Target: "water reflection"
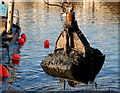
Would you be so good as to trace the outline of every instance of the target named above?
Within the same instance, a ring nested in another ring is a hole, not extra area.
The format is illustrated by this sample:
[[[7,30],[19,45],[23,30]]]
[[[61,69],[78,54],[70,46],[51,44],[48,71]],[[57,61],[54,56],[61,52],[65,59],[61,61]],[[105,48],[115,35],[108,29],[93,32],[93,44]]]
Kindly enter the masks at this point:
[[[61,9],[57,7],[46,6],[46,5],[40,2],[34,3],[27,2],[27,3],[16,2],[15,8],[20,10],[20,23],[22,31],[22,32],[26,33],[27,37],[27,40],[23,47],[19,50],[21,51],[20,55],[21,57],[19,65],[20,66],[16,65],[9,66],[9,72],[12,74],[7,78],[5,79],[8,81],[3,81],[2,88],[3,91],[13,91],[11,90],[20,91],[63,91],[63,85],[60,84],[58,79],[52,77],[47,75],[46,74],[41,67],[40,64],[46,55],[53,52],[56,40],[63,29],[62,22],[61,23],[60,13]],[[116,2],[85,2],[83,5],[83,1],[79,3],[74,3],[76,15],[76,19],[80,28],[87,38],[91,45],[91,46],[99,49],[103,51],[102,52],[106,54],[106,58],[105,63],[100,73],[96,76],[96,81],[98,85],[97,90],[103,91],[112,90],[117,91],[118,89],[117,77],[118,73],[118,20],[118,16],[120,16],[118,10],[118,3]],[[68,82],[66,82],[65,89],[67,91],[75,91],[92,90],[92,85],[86,86],[86,85],[82,83],[75,87],[70,87],[69,85],[73,83],[71,82],[70,81],[68,86]],[[44,45],[43,44],[46,39],[50,41],[50,45],[49,49],[44,49]]]
[[[3,88],[7,89],[2,91],[10,91],[8,92],[13,91],[14,91],[16,90],[11,88],[14,86],[17,86],[16,85],[15,81],[16,83],[19,79],[20,80],[19,76],[17,76],[15,75],[19,72],[17,71],[19,67],[17,66],[19,65],[15,65],[17,63],[13,63],[13,65],[11,64],[10,63],[7,67],[9,70],[9,77],[7,78],[3,78],[2,83],[2,88],[5,89]],[[16,88],[17,88],[18,87],[16,87]]]
[[[20,61],[14,61],[12,62],[14,66],[19,66]]]

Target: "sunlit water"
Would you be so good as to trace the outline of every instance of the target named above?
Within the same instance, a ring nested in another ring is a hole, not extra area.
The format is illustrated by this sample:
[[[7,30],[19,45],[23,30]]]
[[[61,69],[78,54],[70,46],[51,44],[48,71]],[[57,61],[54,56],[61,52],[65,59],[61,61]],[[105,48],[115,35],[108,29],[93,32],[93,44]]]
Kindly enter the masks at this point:
[[[27,35],[27,40],[23,47],[20,50],[21,53],[19,53],[21,58],[18,66],[16,66],[11,63],[8,65],[6,60],[3,60],[2,63],[7,66],[8,69],[10,74],[9,77],[2,81],[2,91],[63,91],[63,83],[59,83],[59,79],[57,79],[51,76],[49,76],[45,73],[40,65],[40,64],[46,55],[53,52],[55,45],[55,43],[60,33],[63,29],[62,22],[60,16],[61,9],[57,7],[49,7],[42,3],[16,3],[15,8],[19,9],[20,13],[20,21],[21,31]],[[99,74],[97,75],[95,80],[97,84],[98,84],[97,89],[91,84],[87,85],[82,83],[76,87],[70,87],[67,82],[67,79],[66,82],[66,86],[65,91],[97,91],[118,91],[118,15],[119,17],[118,10],[118,3],[96,3],[90,2],[83,5],[83,3],[76,3],[74,4],[76,15],[76,19],[78,22],[79,27],[82,31],[88,40],[90,44],[92,47],[100,49],[106,56],[105,62]],[[43,45],[45,40],[49,40],[50,44],[50,45],[49,49],[45,49]],[[11,55],[11,59],[13,57],[12,56],[13,52]]]

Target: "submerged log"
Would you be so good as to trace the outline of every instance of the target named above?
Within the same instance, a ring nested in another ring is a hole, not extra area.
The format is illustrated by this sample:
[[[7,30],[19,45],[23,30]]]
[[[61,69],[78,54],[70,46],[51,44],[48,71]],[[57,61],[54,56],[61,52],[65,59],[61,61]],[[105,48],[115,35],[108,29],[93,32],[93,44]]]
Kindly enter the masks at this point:
[[[77,81],[85,83],[88,83],[89,81],[93,82],[95,78],[95,77],[99,72],[101,69],[104,62],[105,56],[106,55],[104,55],[99,51],[101,50],[95,49],[90,47],[90,49],[86,50],[86,57],[83,57],[80,52],[76,51],[75,49],[71,49],[70,53],[68,54],[64,53],[64,52],[63,48],[62,50],[58,50],[54,53],[52,53],[46,56],[44,60],[42,61],[41,65],[44,71],[48,74],[55,77],[59,77],[68,79]]]

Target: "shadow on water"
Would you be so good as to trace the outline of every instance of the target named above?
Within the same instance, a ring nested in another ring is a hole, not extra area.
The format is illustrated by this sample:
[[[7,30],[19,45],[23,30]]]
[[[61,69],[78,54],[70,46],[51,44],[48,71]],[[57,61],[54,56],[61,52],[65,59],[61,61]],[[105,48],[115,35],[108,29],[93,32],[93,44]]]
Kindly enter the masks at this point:
[[[54,78],[50,76],[49,76],[45,73],[40,65],[40,64],[46,55],[53,52],[55,45],[56,40],[63,29],[61,19],[59,15],[61,10],[60,8],[56,7],[47,6],[44,4],[40,2],[34,3],[27,2],[27,3],[16,2],[16,3],[15,7],[20,10],[20,23],[22,31],[22,32],[26,33],[27,37],[27,40],[23,47],[19,49],[21,53],[19,53],[21,58],[19,62],[10,62],[9,66],[8,64],[8,60],[3,60],[2,63],[6,65],[8,69],[10,74],[8,78],[5,78],[3,82],[2,83],[2,90],[5,91],[64,91],[77,91],[90,91],[95,90],[94,85],[90,84],[87,85],[83,83],[74,82],[69,80],[64,79],[60,79],[60,83],[58,78]],[[103,67],[98,75],[97,75],[95,80],[97,84],[97,90],[100,91],[118,91],[118,58],[118,17],[120,16],[118,10],[118,3],[116,2],[111,3],[107,2],[91,2],[85,3],[79,2],[81,3],[74,3],[76,15],[76,19],[78,22],[78,24],[82,31],[89,41],[90,45],[93,47],[100,49],[106,55],[106,59]],[[50,44],[49,48],[45,49],[43,45],[44,40],[49,40]],[[11,53],[10,58],[12,55]]]

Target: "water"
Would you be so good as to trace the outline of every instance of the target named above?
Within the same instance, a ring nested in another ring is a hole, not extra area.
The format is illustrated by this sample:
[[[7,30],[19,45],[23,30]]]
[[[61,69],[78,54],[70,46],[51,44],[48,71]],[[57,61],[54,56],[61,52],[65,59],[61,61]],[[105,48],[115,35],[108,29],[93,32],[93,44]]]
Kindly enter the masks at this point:
[[[55,45],[55,43],[60,33],[63,29],[62,23],[61,21],[60,14],[59,16],[61,9],[57,7],[55,7],[47,6],[41,2],[33,3],[28,2],[26,3],[21,3],[19,2],[15,4],[15,8],[20,10],[20,24],[22,32],[26,34],[27,36],[27,40],[23,47],[20,50],[20,57],[21,57],[19,65],[15,65],[17,66],[11,64],[11,66],[7,64],[6,60],[1,61],[4,65],[5,63],[8,68],[10,74],[8,78],[5,78],[3,82],[2,83],[2,91],[63,91],[63,83],[59,83],[59,79],[57,79],[51,76],[48,76],[43,70],[40,65],[40,64],[46,55],[53,52]],[[76,87],[71,87],[67,84],[69,83],[65,79],[66,83],[65,91],[97,91],[118,91],[118,17],[120,16],[118,12],[118,3],[111,3],[105,2],[107,3],[101,2],[102,3],[96,2],[89,2],[85,4],[81,3],[74,3],[75,10],[76,14],[76,19],[78,22],[79,27],[82,31],[88,40],[90,44],[92,47],[100,49],[106,56],[105,62],[99,74],[97,75],[95,80],[98,84],[97,89],[91,84],[87,85],[83,83],[82,83]],[[49,49],[45,49],[43,45],[45,40],[49,40],[50,44],[50,45]],[[12,58],[12,53],[11,56]]]

